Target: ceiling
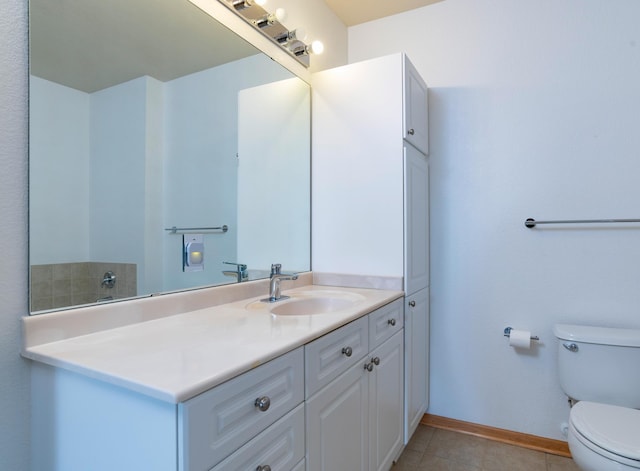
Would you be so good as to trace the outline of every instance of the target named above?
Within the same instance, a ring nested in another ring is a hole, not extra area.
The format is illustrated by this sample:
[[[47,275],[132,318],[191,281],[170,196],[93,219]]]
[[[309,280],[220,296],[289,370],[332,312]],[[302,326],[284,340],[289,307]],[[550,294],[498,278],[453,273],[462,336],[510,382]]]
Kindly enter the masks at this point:
[[[444,0],[324,0],[327,4],[343,22],[346,26],[351,26],[407,11],[429,5]]]
[[[142,76],[148,75],[164,82],[258,53],[258,50],[187,1],[164,0],[30,0],[30,67],[33,75],[86,92],[92,92]]]

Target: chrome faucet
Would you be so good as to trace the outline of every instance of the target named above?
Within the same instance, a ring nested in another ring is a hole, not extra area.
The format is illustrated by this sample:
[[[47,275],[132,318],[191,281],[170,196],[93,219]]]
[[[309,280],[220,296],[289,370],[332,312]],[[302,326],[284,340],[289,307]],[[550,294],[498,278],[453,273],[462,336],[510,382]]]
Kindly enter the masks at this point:
[[[261,300],[267,302],[274,302],[286,299],[290,297],[281,295],[281,291],[280,280],[296,280],[299,276],[296,274],[275,274],[271,276],[270,283],[269,294],[269,298]]]
[[[223,262],[223,264],[235,265],[236,267],[236,274],[237,282],[239,283],[248,279],[247,265],[233,262]]]

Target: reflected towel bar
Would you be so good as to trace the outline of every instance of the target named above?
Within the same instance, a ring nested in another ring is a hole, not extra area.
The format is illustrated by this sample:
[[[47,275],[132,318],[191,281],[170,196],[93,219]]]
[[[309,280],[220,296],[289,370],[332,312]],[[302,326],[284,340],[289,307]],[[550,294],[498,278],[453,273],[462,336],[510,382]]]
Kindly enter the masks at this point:
[[[606,223],[640,223],[640,219],[604,219],[582,220],[560,220],[538,221],[532,218],[527,218],[524,224],[528,228],[534,228],[538,224],[583,224]]]
[[[173,234],[182,233],[198,232],[217,231],[221,231],[225,233],[229,230],[227,225],[217,227],[194,227],[182,228],[174,226],[170,228],[165,228],[165,231],[169,231]]]

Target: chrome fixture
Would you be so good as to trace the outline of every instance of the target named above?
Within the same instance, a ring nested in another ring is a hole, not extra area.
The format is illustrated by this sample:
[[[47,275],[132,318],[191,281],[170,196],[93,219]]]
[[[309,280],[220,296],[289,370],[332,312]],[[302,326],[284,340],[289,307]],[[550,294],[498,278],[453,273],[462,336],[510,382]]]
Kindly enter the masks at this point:
[[[237,282],[239,283],[248,279],[247,265],[245,264],[238,263],[232,262],[223,262],[223,264],[233,265],[236,266],[236,271],[233,273],[235,273],[237,278]],[[232,272],[222,272],[226,274]]]
[[[511,327],[506,327],[503,332],[503,335],[506,337],[510,337],[511,333],[511,331],[514,329]],[[538,336],[531,336],[530,339],[534,341],[538,341],[540,340]]]
[[[262,6],[266,3],[265,0],[231,0],[230,2],[235,9],[238,10],[242,10],[246,8],[248,8],[254,5],[258,5]]]
[[[279,263],[275,263],[277,264],[272,264],[271,267],[270,278],[273,278],[274,275],[278,275],[281,274],[281,264]]]
[[[308,45],[304,43],[306,36],[303,29],[299,28],[289,31],[283,24],[287,16],[286,11],[282,8],[278,8],[273,12],[269,12],[263,8],[266,0],[218,0],[268,38],[306,67],[310,65],[309,54],[322,54],[324,47],[321,42],[317,40]]]
[[[525,226],[528,228],[533,228],[540,224],[589,224],[612,223],[639,223],[640,219],[602,219],[580,220],[559,220],[537,221],[533,218],[529,218],[525,220]]]
[[[304,41],[306,38],[306,31],[301,28],[297,28],[296,30],[290,31],[285,31],[273,37],[274,40],[280,44],[286,44],[290,42],[295,40],[300,41]]]
[[[116,276],[114,272],[112,271],[108,271],[103,274],[103,279],[101,282],[101,286],[103,286],[109,289],[113,288],[116,282]]]
[[[296,280],[299,276],[296,274],[275,274],[271,276],[269,291],[269,297],[261,300],[263,302],[275,302],[287,299],[290,297],[288,296],[281,295],[281,289],[280,282],[283,280]]]
[[[170,228],[165,228],[165,231],[169,231],[173,234],[180,234],[193,232],[197,232],[220,231],[224,233],[228,231],[228,225],[221,225],[223,226],[211,227],[179,227],[173,226]]]

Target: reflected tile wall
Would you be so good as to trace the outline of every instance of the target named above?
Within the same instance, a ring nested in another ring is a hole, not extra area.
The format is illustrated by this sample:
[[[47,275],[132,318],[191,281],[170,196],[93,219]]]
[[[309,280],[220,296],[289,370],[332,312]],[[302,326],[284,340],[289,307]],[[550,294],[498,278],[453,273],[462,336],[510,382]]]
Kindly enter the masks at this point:
[[[80,262],[73,263],[35,265],[31,266],[31,283],[30,292],[32,312],[93,303],[110,296],[114,299],[118,299],[136,296],[137,292],[137,268],[135,264],[99,262]],[[112,271],[116,277],[115,285],[111,289],[102,284],[105,273]]]

